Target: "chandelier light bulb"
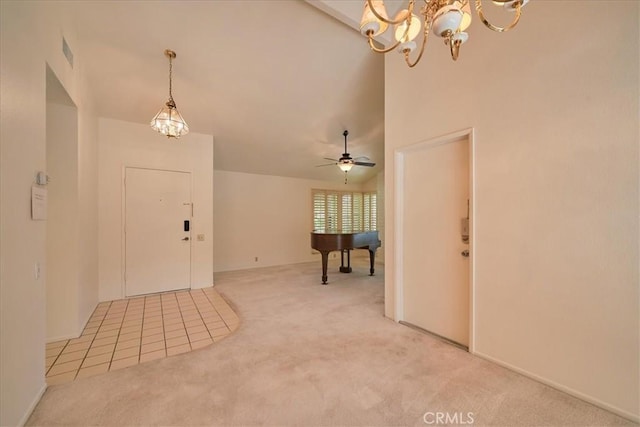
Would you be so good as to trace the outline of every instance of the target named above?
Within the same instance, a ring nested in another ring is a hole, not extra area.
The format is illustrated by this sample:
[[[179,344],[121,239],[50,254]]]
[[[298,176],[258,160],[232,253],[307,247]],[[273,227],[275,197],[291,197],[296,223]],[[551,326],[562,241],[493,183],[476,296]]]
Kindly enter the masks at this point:
[[[421,23],[419,18],[415,14],[409,14],[409,11],[405,9],[399,12],[396,16],[396,21],[402,20],[401,24],[396,24],[395,29],[395,39],[403,43],[411,42],[417,37],[420,32],[421,28]],[[410,15],[411,17],[408,23],[407,17]]]
[[[471,8],[470,4],[470,0],[468,0],[461,8],[460,6],[460,2],[457,2],[463,14],[462,20],[461,23],[459,27],[459,31],[465,31],[470,25],[472,21]]]
[[[388,23],[377,18],[368,3],[366,3],[360,25],[361,34],[367,36],[370,32],[374,38],[388,29]],[[373,8],[377,14],[386,19],[389,19],[386,10],[383,0],[372,0]]]

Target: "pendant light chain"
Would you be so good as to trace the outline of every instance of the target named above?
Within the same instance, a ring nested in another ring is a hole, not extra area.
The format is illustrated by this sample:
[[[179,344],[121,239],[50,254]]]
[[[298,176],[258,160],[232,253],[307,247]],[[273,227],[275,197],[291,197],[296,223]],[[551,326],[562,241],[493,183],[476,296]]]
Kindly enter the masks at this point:
[[[169,54],[169,103],[175,107],[175,103],[172,96],[172,62],[173,56]]]

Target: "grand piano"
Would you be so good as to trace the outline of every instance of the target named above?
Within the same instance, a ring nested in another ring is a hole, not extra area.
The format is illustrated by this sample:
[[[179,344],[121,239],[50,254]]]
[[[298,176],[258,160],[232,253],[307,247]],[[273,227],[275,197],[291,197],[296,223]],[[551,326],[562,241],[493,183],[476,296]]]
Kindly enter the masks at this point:
[[[327,285],[327,272],[328,256],[331,251],[341,251],[341,263],[340,272],[349,273],[352,271],[350,264],[350,250],[357,249],[368,249],[370,257],[370,276],[374,275],[375,250],[382,245],[379,239],[378,231],[370,231],[346,233],[336,232],[313,231],[311,234],[311,247],[321,253],[322,259],[322,284]],[[347,257],[347,266],[344,262],[345,252]]]

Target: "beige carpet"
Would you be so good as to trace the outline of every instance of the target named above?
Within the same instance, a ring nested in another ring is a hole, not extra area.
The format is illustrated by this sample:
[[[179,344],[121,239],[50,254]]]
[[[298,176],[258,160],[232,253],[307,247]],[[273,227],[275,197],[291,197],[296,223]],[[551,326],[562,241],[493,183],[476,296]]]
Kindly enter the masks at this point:
[[[380,266],[376,277],[368,277],[365,265],[356,260],[353,274],[347,275],[329,271],[329,286],[320,286],[320,267],[314,263],[216,274],[216,288],[231,304],[242,320],[239,329],[221,342],[210,347],[49,388],[29,420],[28,425],[155,425],[382,426],[427,425],[423,416],[435,426],[437,413],[447,413],[451,420],[469,424],[471,415],[475,425],[514,426],[573,426],[636,425],[610,413],[474,356],[383,317],[383,274]]]

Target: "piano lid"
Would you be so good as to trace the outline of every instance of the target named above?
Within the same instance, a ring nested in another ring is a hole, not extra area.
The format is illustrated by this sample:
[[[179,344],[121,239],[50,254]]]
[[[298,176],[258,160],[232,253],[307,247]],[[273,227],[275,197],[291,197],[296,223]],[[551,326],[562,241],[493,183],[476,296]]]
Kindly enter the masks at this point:
[[[344,231],[332,230],[314,230],[310,233],[315,234],[324,234],[339,235],[343,234],[348,235],[352,234],[369,233],[376,232],[377,234],[377,230],[355,230],[348,232]]]

